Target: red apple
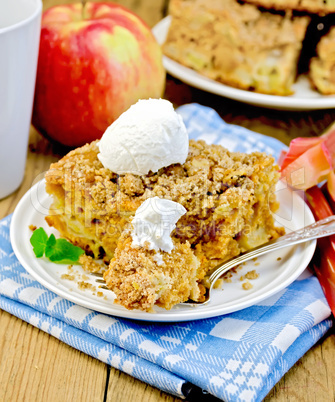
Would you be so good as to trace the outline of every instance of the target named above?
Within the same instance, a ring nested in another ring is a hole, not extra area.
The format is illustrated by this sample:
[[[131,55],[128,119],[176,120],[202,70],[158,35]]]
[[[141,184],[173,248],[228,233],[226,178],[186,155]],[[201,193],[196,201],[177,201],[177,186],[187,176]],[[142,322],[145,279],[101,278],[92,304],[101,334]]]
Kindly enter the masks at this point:
[[[149,27],[136,15],[124,7],[111,3],[87,3],[83,10],[82,3],[52,7],[43,13],[40,46],[33,115],[33,124],[42,134],[67,146],[79,146],[101,137],[106,128],[126,110],[139,99],[162,97],[166,75],[162,62],[162,55],[160,47],[154,38]]]

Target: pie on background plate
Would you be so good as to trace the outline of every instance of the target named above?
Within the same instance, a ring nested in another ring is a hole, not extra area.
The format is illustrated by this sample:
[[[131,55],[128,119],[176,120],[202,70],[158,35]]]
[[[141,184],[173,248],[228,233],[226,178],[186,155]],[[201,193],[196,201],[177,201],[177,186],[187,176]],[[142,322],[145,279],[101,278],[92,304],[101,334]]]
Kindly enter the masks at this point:
[[[307,76],[303,74],[299,76],[297,81],[292,86],[294,94],[286,96],[281,96],[258,93],[247,90],[236,88],[219,82],[207,77],[192,69],[183,65],[167,56],[163,56],[163,64],[169,74],[192,86],[211,93],[249,104],[273,109],[299,111],[325,109],[335,108],[335,95],[323,95],[313,88]],[[164,43],[171,21],[170,15],[162,20],[153,28],[153,32],[157,40],[161,45]]]

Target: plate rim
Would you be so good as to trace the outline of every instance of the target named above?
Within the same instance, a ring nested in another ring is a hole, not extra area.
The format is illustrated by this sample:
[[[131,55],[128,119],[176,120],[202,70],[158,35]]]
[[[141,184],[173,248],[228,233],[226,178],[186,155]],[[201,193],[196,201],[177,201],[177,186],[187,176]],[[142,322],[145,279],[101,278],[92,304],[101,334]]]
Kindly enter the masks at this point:
[[[313,98],[287,96],[283,96],[264,94],[236,88],[216,81],[202,75],[188,67],[184,66],[164,55],[163,56],[163,64],[168,73],[189,85],[208,92],[238,101],[253,105],[273,109],[299,111],[326,109],[330,109],[335,108],[335,95],[323,95],[315,91],[320,96]],[[153,34],[160,46],[164,42],[171,20],[171,16],[166,16],[155,25],[152,29]],[[187,73],[185,75],[183,69]]]
[[[301,273],[306,269],[314,253],[316,245],[316,240],[310,242],[306,247],[304,251],[304,261],[308,261],[301,265],[299,270],[290,275],[288,280],[284,281],[275,287],[275,292],[272,287],[265,292],[256,295],[241,303],[235,303],[235,308],[228,307],[222,308],[219,306],[213,307],[212,310],[206,311],[208,305],[196,307],[184,306],[173,313],[167,314],[163,311],[154,313],[149,313],[136,310],[128,310],[112,303],[110,307],[99,306],[97,301],[86,294],[81,297],[76,293],[67,292],[50,283],[38,274],[29,263],[29,259],[21,251],[19,246],[20,238],[17,234],[16,228],[23,224],[20,220],[20,214],[27,209],[26,203],[42,183],[44,187],[45,178],[38,182],[26,192],[17,205],[13,214],[10,229],[10,240],[15,254],[21,264],[32,277],[46,288],[56,294],[71,302],[96,312],[128,319],[152,322],[182,322],[210,318],[239,311],[256,304],[278,293],[287,287],[296,280]],[[314,220],[313,214],[303,199],[293,192],[293,196],[306,208],[306,212],[310,219]],[[43,186],[44,190],[43,196],[50,197]],[[42,212],[36,212],[43,216]],[[37,257],[35,262],[39,263]],[[30,241],[26,239],[23,241]]]

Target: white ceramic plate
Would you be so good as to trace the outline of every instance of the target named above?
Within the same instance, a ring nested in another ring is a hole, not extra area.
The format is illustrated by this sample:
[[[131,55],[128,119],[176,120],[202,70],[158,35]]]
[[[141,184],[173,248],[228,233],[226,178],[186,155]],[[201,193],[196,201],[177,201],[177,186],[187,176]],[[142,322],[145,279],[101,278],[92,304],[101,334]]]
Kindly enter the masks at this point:
[[[293,282],[304,270],[308,264],[315,250],[315,241],[280,250],[260,257],[257,261],[250,261],[233,278],[231,283],[225,283],[222,289],[214,290],[212,299],[208,305],[195,307],[180,304],[169,311],[156,307],[156,313],[147,313],[140,311],[130,311],[113,303],[114,296],[111,291],[103,290],[105,298],[93,294],[92,290],[80,290],[75,282],[60,278],[63,274],[68,273],[67,265],[60,265],[52,263],[43,258],[37,259],[34,255],[30,241],[31,232],[28,226],[32,224],[38,227],[42,226],[49,234],[53,232],[58,236],[57,232],[49,228],[44,219],[47,214],[51,199],[46,193],[44,179],[33,186],[20,201],[13,215],[11,226],[11,240],[14,252],[25,269],[39,282],[53,292],[79,305],[104,313],[116,316],[148,321],[172,322],[193,320],[212,317],[229,313],[245,308],[260,302],[279,292]],[[296,193],[281,185],[277,190],[277,197],[281,206],[275,217],[279,225],[284,225],[287,231],[295,230],[314,222],[312,213],[302,199]],[[242,289],[242,283],[238,278],[254,268],[260,274],[259,278],[252,281],[253,288],[247,291]],[[80,266],[75,266],[78,280],[84,272]],[[92,278],[91,283],[95,284]]]
[[[173,76],[190,85],[209,92],[246,103],[269,108],[287,110],[307,110],[335,108],[335,95],[325,96],[314,90],[311,86],[306,76],[300,76],[298,80],[293,86],[294,94],[290,96],[279,96],[262,94],[250,91],[242,90],[225,85],[210,79],[200,74],[195,71],[180,64],[165,56],[163,56],[163,63],[166,70]],[[166,38],[171,19],[167,17],[162,20],[153,28],[153,32],[159,44],[163,44]]]

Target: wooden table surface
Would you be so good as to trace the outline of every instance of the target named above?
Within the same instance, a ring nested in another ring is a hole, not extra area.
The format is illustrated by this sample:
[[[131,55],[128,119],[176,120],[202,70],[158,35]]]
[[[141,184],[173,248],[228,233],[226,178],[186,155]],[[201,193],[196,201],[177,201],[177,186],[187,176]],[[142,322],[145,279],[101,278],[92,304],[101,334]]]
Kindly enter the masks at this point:
[[[159,401],[179,401],[179,399],[166,394],[72,348],[57,339],[5,312],[0,310],[0,401],[120,401],[124,402]],[[185,103],[196,102],[215,108],[225,120],[277,138],[288,144],[291,139],[298,136],[311,136],[319,134],[335,119],[335,111],[327,110],[308,112],[289,112],[269,110],[251,106],[206,93],[188,86],[168,76],[165,97],[173,102],[177,106]],[[332,330],[316,345],[298,361],[267,396],[266,401],[335,401],[335,336]],[[22,196],[30,187],[36,177],[46,171],[51,163],[59,158],[62,151],[53,147],[31,127],[25,178],[21,186],[14,194],[0,201],[0,218],[11,213]],[[120,0],[115,1],[126,6],[143,18],[151,27],[167,14],[168,0]],[[44,0],[44,9],[57,4],[72,1],[66,0]]]

